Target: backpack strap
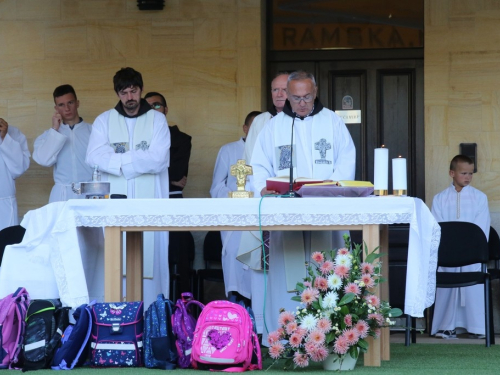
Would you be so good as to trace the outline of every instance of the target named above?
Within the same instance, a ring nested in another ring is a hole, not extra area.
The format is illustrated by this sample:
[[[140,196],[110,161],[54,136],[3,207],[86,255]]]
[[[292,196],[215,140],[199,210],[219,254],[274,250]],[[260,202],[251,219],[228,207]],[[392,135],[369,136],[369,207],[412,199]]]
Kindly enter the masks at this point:
[[[96,300],[94,300],[84,309],[85,311],[88,315],[89,323],[88,325],[86,334],[83,345],[80,348],[73,361],[70,366],[70,369],[73,369],[76,365],[77,364],[80,357],[88,342],[91,333],[92,327],[92,319],[91,308],[90,306],[94,304]]]

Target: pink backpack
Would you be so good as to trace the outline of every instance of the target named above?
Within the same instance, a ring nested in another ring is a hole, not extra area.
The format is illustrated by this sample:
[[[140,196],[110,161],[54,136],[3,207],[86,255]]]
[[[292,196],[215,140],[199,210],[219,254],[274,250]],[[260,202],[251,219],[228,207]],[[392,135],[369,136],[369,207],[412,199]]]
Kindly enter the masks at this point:
[[[191,354],[193,367],[201,369],[234,372],[262,369],[261,353],[257,336],[253,330],[250,316],[246,309],[240,305],[224,300],[219,301],[213,301],[207,304],[200,315],[195,329]]]
[[[18,356],[22,348],[25,329],[25,324],[26,312],[30,302],[28,293],[25,288],[18,288],[16,292],[8,295],[0,300],[0,328],[1,332],[0,341],[0,369],[11,369],[18,361]]]

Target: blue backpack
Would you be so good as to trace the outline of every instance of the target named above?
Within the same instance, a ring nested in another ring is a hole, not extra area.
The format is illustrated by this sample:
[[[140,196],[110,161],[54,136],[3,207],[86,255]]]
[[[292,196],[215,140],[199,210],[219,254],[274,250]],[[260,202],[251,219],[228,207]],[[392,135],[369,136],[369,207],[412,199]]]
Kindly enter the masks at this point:
[[[169,370],[176,368],[178,357],[176,346],[176,338],[173,332],[172,325],[172,318],[174,307],[173,302],[164,298],[164,294],[159,294],[156,301],[151,304],[147,310],[145,316],[144,339],[144,359],[146,368],[153,368]]]
[[[93,302],[90,305],[84,304],[77,308],[73,314],[76,323],[68,326],[64,332],[62,337],[60,346],[55,353],[52,362],[52,369],[57,370],[70,370],[77,366],[82,366],[88,356],[89,346],[88,345],[92,327],[92,318],[91,309]]]

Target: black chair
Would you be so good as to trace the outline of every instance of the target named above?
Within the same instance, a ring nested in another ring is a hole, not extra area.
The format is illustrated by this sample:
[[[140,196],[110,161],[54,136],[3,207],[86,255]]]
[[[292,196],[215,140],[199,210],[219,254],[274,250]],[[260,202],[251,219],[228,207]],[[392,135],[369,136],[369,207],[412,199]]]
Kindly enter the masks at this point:
[[[481,271],[473,272],[436,272],[436,288],[455,288],[484,284],[485,318],[485,344],[487,348],[494,342],[493,327],[493,321],[491,313],[491,289],[490,276],[487,270],[487,266],[489,259],[489,247],[484,233],[480,227],[472,223],[466,222],[440,222],[441,230],[441,238],[438,251],[438,267],[461,267],[473,264],[481,263]]]
[[[204,281],[215,281],[224,283],[223,272],[221,265],[222,248],[223,248],[220,231],[209,231],[204,239],[203,250],[203,254],[205,265],[205,269],[198,269],[197,274],[197,298],[200,302],[205,303],[204,298]],[[213,268],[215,264],[219,268]]]
[[[3,257],[4,251],[6,246],[20,243],[24,236],[25,232],[25,228],[19,225],[7,227],[0,231],[0,264]]]
[[[169,234],[169,260],[170,282],[170,299],[174,302],[181,297],[181,293],[186,292],[190,292],[194,295],[196,272],[193,267],[195,256],[195,244],[193,236],[189,231],[171,231]]]
[[[493,268],[488,267],[488,272],[490,275],[491,280],[500,279],[500,238],[496,230],[492,227],[490,227],[489,238],[488,242],[489,252],[489,260],[493,262]]]

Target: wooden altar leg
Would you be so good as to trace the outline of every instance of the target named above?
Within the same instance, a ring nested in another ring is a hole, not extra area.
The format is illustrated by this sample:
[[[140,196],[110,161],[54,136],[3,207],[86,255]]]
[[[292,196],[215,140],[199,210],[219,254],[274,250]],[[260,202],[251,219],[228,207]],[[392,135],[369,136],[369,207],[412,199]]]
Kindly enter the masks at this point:
[[[382,264],[383,276],[386,282],[382,283],[380,287],[380,295],[381,299],[385,301],[389,301],[389,254],[388,225],[380,225],[380,252],[385,254],[381,259]],[[390,330],[388,327],[382,329],[380,340],[381,340],[381,359],[386,361],[390,360]]]
[[[372,366],[381,367],[381,339],[374,339],[368,336],[367,341],[369,345],[368,351],[364,355],[364,366]],[[363,241],[367,246],[369,251],[371,251],[380,245],[380,232],[379,225],[363,225]],[[380,297],[380,286],[376,285],[372,290],[376,295]]]
[[[127,248],[126,257],[126,301],[143,301],[143,232],[126,232],[126,244]]]
[[[105,227],[105,237],[104,270],[104,298],[106,302],[112,302],[121,301],[123,293],[122,282],[122,277],[123,273],[122,268],[122,239],[120,227]]]

